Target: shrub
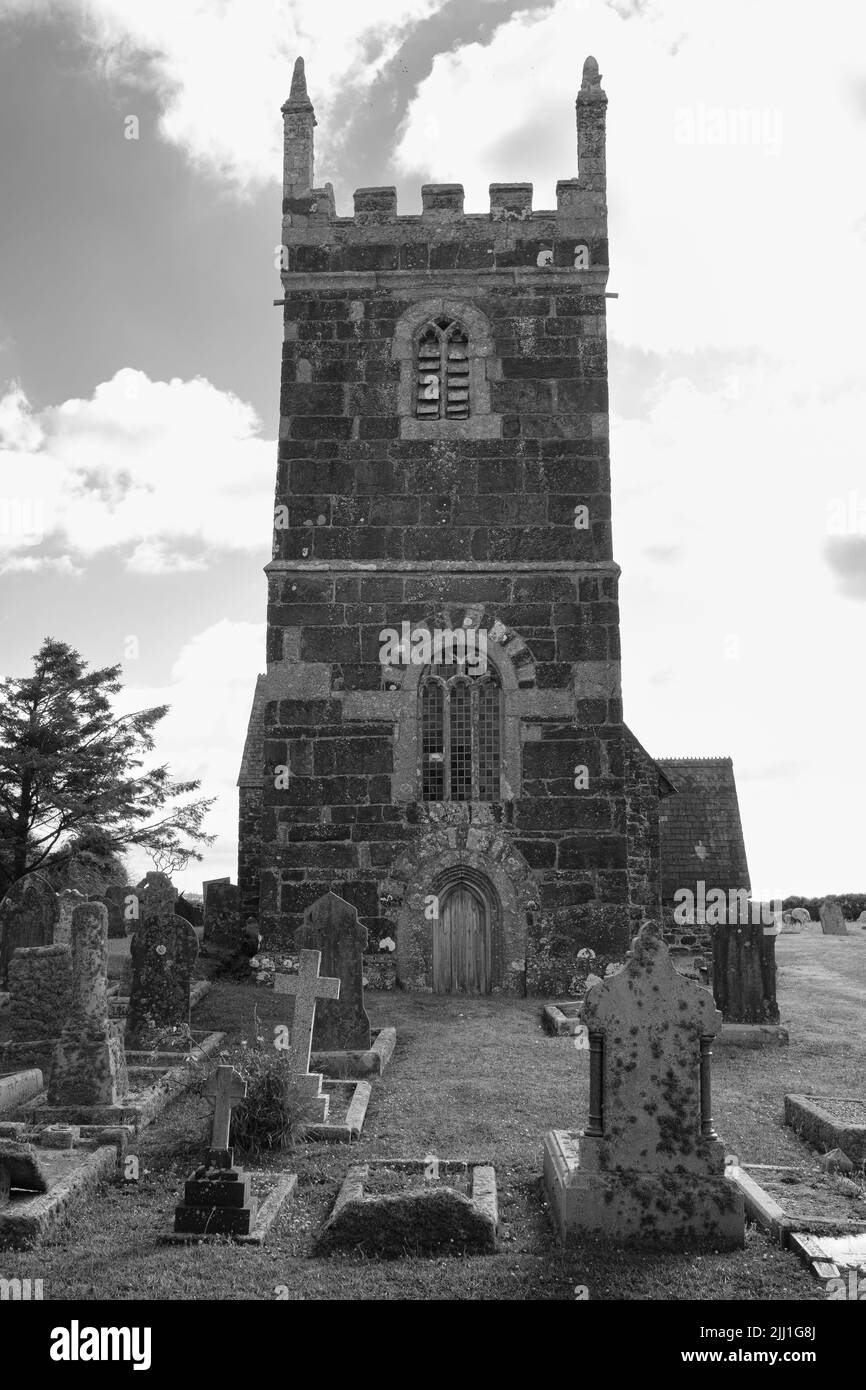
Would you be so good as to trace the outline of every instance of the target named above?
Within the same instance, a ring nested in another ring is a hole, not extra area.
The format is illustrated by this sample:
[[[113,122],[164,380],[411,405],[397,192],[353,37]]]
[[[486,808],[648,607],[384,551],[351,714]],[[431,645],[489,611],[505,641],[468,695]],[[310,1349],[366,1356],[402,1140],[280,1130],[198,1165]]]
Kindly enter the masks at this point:
[[[283,1151],[292,1148],[317,1117],[316,1110],[309,1096],[300,1089],[297,1079],[290,1069],[290,1059],[286,1052],[258,1047],[238,1046],[227,1053],[223,1052],[213,1059],[215,1064],[231,1064],[248,1084],[246,1098],[233,1108],[232,1125],[232,1143],[250,1157],[257,1158],[266,1152]]]

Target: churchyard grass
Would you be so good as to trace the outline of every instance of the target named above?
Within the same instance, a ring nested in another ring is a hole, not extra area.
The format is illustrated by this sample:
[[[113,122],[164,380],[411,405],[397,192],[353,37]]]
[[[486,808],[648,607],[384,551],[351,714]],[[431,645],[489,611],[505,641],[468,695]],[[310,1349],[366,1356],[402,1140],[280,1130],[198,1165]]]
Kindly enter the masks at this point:
[[[116,1185],[86,1205],[37,1252],[3,1252],[3,1275],[43,1278],[46,1298],[402,1299],[571,1300],[585,1286],[590,1300],[820,1299],[820,1287],[799,1260],[750,1226],[745,1251],[678,1255],[637,1252],[587,1240],[563,1253],[556,1244],[543,1203],[540,1150],[547,1129],[583,1124],[587,1116],[588,1063],[569,1038],[549,1038],[540,1025],[541,1002],[367,992],[367,1005],[374,1028],[394,1023],[398,1030],[397,1052],[385,1079],[374,1087],[362,1143],[355,1145],[308,1144],[271,1162],[275,1169],[299,1172],[298,1200],[283,1209],[263,1248],[224,1245],[166,1250],[155,1243],[158,1233],[169,1228],[184,1178],[200,1159],[208,1131],[210,1106],[193,1096],[171,1109],[137,1141],[142,1173],[138,1185]],[[728,1149],[747,1162],[809,1162],[811,1153],[782,1123],[783,1093],[856,1094],[866,1066],[866,1039],[859,1024],[866,985],[866,933],[845,938],[805,935],[778,938],[780,1012],[791,1033],[790,1047],[715,1053],[713,1114]],[[351,1161],[429,1155],[491,1161],[496,1165],[501,1227],[499,1254],[376,1261],[349,1254],[310,1259],[311,1248]],[[232,1043],[250,1034],[256,1007],[259,1036],[271,1036],[292,1002],[256,986],[218,983],[196,1012],[195,1027],[224,1029]]]

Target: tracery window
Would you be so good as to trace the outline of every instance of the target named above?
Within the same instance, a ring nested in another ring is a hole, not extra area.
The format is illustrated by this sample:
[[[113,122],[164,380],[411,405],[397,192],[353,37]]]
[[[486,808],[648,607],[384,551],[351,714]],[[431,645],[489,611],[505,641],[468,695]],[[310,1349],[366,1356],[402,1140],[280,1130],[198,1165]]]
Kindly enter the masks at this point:
[[[443,419],[467,419],[470,412],[469,389],[470,371],[468,334],[459,321],[445,316],[430,321],[422,330],[417,345],[417,376],[416,415],[418,419],[430,420]]]
[[[499,801],[502,727],[502,690],[497,673],[489,667],[483,675],[471,676],[464,665],[454,663],[431,667],[422,679],[419,694],[419,712],[423,801]]]

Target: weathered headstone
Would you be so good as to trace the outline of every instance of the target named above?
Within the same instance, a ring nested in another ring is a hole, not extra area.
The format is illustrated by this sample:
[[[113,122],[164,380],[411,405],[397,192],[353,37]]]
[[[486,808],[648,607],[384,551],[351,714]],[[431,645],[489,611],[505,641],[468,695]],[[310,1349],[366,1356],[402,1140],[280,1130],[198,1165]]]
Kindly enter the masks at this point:
[[[59,913],[57,897],[48,880],[40,874],[32,873],[12,884],[0,905],[0,987],[5,989],[8,981],[8,965],[14,951],[19,947],[43,946],[53,944]]]
[[[175,1234],[215,1235],[249,1235],[256,1217],[257,1200],[250,1195],[250,1174],[234,1167],[230,1136],[232,1109],[246,1096],[247,1084],[230,1065],[219,1065],[204,1089],[204,1094],[215,1099],[211,1141],[205,1165],[194,1172],[185,1185],[184,1202],[175,1207]]]
[[[52,1040],[55,1044],[71,1009],[72,971],[72,954],[70,944],[55,944],[50,946],[18,948],[10,962],[9,973],[9,1021],[11,1037],[17,1042]]]
[[[138,891],[127,885],[110,885],[101,898],[108,910],[109,939],[122,939],[134,933],[137,925],[139,909]]]
[[[823,934],[848,936],[847,928],[840,904],[834,896],[828,896],[819,904],[819,912]]]
[[[290,1040],[289,1055],[290,1070],[297,1081],[300,1090],[310,1098],[312,1108],[323,1123],[328,1116],[329,1098],[322,1090],[322,1075],[309,1073],[310,1057],[317,1001],[321,999],[339,999],[340,979],[320,977],[321,951],[305,948],[300,951],[300,967],[297,975],[277,974],[274,984],[274,992],[294,995],[295,1001]]]
[[[330,891],[305,910],[303,925],[294,933],[298,948],[310,948],[321,952],[323,974],[340,979],[339,999],[321,999],[316,1011],[312,1047],[316,1051],[368,1050],[371,1045],[371,1025],[364,1006],[363,952],[367,945],[368,933],[359,921],[356,908]]]
[[[545,1188],[562,1236],[591,1233],[622,1242],[674,1248],[696,1243],[730,1248],[744,1245],[743,1196],[725,1175],[724,1146],[712,1127],[710,1091],[710,1043],[723,1022],[708,991],[676,972],[657,923],[645,922],[634,941],[624,969],[587,992],[582,1015],[588,1034],[590,1065],[589,1123],[582,1132],[552,1131],[545,1140]]]
[[[760,924],[722,925],[712,926],[713,968],[713,995],[725,1022],[741,1024],[777,1024],[780,1017],[776,994],[775,927],[767,929]]]
[[[858,916],[857,921],[859,925],[866,927],[866,910],[863,910]]]
[[[237,950],[242,936],[242,925],[239,887],[227,880],[208,881],[204,885],[204,940],[210,945],[233,952]]]
[[[57,893],[58,911],[58,920],[54,935],[54,944],[71,946],[71,931],[72,915],[75,907],[88,900],[84,894],[73,888],[65,888]]]
[[[173,912],[177,892],[167,879],[163,884],[153,881],[139,891],[139,922],[130,946],[133,973],[126,1027],[126,1045],[128,1050],[147,1050],[167,1042],[165,1035],[175,1029],[188,1028],[190,1013],[190,985],[192,968],[198,953],[198,942],[193,926]]]
[[[202,886],[202,894],[203,910],[206,910],[208,894],[211,887],[218,885],[230,884],[231,880],[230,877],[227,876],[216,879],[203,881]]]
[[[49,1105],[54,1106],[113,1106],[127,1091],[127,1079],[121,1030],[108,1017],[106,978],[107,956],[107,911],[103,904],[88,902],[75,907],[72,922],[72,977],[70,1010],[55,1053],[49,1085]]]

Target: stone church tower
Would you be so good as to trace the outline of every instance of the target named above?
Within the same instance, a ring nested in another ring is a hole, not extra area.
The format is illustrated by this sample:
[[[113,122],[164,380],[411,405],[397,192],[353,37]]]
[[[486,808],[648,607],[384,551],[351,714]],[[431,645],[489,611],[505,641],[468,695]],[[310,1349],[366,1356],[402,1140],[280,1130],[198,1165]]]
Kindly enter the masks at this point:
[[[596,61],[587,58],[576,103],[578,175],[558,182],[556,209],[533,210],[530,184],[491,184],[489,213],[464,213],[461,185],[425,185],[421,215],[399,214],[393,187],[359,188],[351,217],[336,216],[331,186],[314,187],[314,111],[299,58],[285,106],[283,229],[284,340],[273,549],[268,576],[267,672],[258,679],[240,779],[239,879],[244,909],[258,916],[267,945],[288,949],[305,907],[330,887],[357,907],[375,953],[381,940],[395,943],[397,980],[408,988],[543,993],[568,990],[594,950],[593,970],[625,954],[632,924],[660,905],[658,801],[675,787],[623,725],[617,575],[612,546],[605,291],[608,278],[604,95]]]

